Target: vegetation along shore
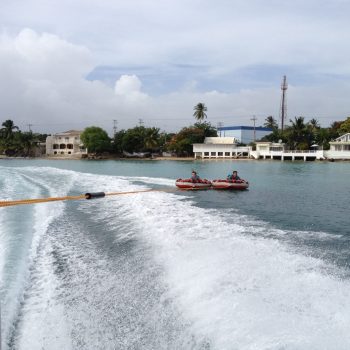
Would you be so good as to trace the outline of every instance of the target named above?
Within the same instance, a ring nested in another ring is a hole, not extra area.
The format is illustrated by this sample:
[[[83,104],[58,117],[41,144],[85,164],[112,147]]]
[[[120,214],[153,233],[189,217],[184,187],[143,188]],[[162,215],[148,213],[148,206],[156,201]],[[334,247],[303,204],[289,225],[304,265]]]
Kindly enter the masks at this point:
[[[209,122],[204,120],[207,116],[207,108],[204,103],[198,103],[194,108],[195,123],[184,127],[176,133],[161,132],[159,128],[153,127],[138,126],[124,130],[116,131],[111,138],[105,130],[97,126],[91,126],[84,129],[81,134],[81,140],[88,151],[87,158],[92,159],[106,159],[141,158],[183,160],[193,157],[193,143],[202,143],[206,137],[218,137],[218,129]],[[258,141],[282,142],[286,144],[287,149],[296,150],[308,150],[317,145],[325,150],[329,149],[329,142],[342,135],[350,132],[350,117],[342,121],[335,121],[328,127],[321,127],[316,118],[307,121],[301,116],[290,119],[290,123],[281,130],[273,116],[267,116],[263,125],[273,131]],[[37,133],[30,131],[22,131],[10,118],[1,123],[0,136],[0,154],[4,157],[40,157],[45,156],[45,143],[48,133]],[[255,143],[248,144],[254,148]]]

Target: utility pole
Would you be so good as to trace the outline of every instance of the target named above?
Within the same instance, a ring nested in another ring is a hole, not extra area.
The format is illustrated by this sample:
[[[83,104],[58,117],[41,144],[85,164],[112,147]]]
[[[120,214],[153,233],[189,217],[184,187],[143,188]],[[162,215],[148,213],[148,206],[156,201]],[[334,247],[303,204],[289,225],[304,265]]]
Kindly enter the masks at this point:
[[[253,121],[254,129],[254,143],[256,140],[256,130],[255,123],[257,119],[255,115],[253,115],[253,118],[249,119]]]
[[[139,121],[139,125],[140,127],[144,125],[143,119],[140,118]]]
[[[283,79],[281,85],[282,94],[281,99],[280,112],[281,128],[282,134],[284,129],[284,124],[286,120],[287,116],[287,109],[286,92],[288,88],[287,80],[285,75],[284,74]]]
[[[32,132],[31,127],[34,125],[32,124],[27,124],[29,132]]]
[[[217,124],[217,128],[219,132],[220,138],[221,136],[221,130],[222,132],[221,128],[223,127],[223,123],[222,122],[218,122]]]
[[[115,136],[117,131],[117,127],[118,121],[114,119],[113,122],[113,136]]]

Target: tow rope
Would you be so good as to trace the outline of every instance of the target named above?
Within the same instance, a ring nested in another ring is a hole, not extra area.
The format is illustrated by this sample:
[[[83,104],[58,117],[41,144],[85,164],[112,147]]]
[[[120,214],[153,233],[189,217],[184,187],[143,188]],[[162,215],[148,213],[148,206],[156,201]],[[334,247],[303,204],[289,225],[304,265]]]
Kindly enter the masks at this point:
[[[14,200],[4,201],[0,201],[0,207],[5,207],[21,205],[41,203],[58,201],[79,200],[85,199],[88,200],[99,198],[102,198],[106,196],[111,196],[124,195],[141,193],[150,192],[169,192],[177,190],[175,189],[150,189],[146,190],[142,190],[123,192],[114,192],[108,193],[102,192],[88,193],[75,196],[53,197],[44,198],[30,199]]]

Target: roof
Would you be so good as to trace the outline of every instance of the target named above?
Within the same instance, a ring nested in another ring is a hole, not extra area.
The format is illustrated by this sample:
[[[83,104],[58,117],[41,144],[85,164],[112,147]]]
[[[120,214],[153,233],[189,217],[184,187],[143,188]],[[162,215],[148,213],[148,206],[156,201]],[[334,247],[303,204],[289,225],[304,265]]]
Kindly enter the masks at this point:
[[[335,139],[335,142],[349,142],[350,140],[350,133],[347,133]]]
[[[83,132],[82,131],[76,130],[69,130],[67,131],[54,134],[54,136],[58,136],[73,135],[79,135]]]
[[[273,130],[274,129],[263,127],[259,127],[245,126],[228,126],[226,127],[218,127],[219,132],[220,131],[227,130],[253,130],[255,129],[255,131],[265,131],[272,132]]]
[[[205,144],[233,144],[237,143],[237,139],[234,137],[206,137],[204,141]]]

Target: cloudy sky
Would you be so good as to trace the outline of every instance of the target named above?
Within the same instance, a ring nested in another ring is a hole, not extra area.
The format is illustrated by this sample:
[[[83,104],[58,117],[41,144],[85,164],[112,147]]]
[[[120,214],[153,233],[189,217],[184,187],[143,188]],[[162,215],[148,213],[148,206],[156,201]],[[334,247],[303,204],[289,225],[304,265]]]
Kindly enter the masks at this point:
[[[157,126],[163,130],[174,131],[193,122],[193,105],[203,101],[208,108],[208,120],[215,125],[220,121],[225,125],[252,125],[252,115],[258,118],[257,124],[262,125],[267,115],[279,118],[280,86],[283,75],[288,75],[288,119],[303,115],[306,119],[317,118],[323,126],[328,126],[334,120],[343,120],[350,115],[350,4],[349,0],[157,0],[25,0],[1,0],[0,21],[0,121],[11,119],[25,131],[31,123],[34,131],[51,132],[83,128],[90,125],[99,125],[112,133],[113,120],[118,120],[118,129],[136,126],[141,118],[145,126]]]

